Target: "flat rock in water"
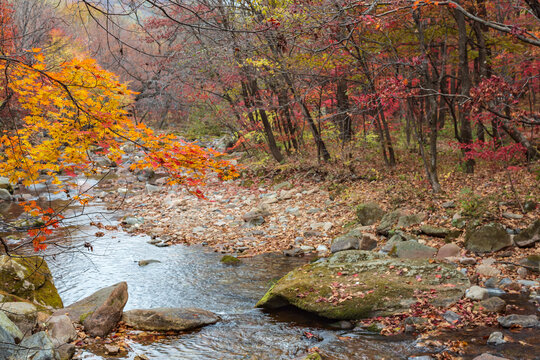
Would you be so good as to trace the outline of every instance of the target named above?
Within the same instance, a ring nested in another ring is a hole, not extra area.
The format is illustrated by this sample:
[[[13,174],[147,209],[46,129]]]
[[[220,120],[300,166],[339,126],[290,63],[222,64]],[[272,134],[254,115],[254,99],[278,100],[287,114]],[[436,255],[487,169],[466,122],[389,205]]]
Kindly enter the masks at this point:
[[[415,291],[436,291],[437,295],[431,302],[436,306],[444,306],[459,300],[470,285],[468,278],[449,264],[431,263],[427,260],[394,259],[372,252],[357,250],[337,252],[332,256],[293,270],[278,281],[255,306],[272,309],[291,305],[327,318],[345,320],[396,314],[407,310],[416,302]]]
[[[71,321],[84,324],[85,329],[89,335],[102,337],[108,334],[116,325],[122,316],[122,312],[128,298],[127,283],[122,282],[117,284],[104,288],[85,298],[63,309],[58,310],[52,315],[68,315]]]
[[[129,326],[138,330],[155,331],[181,331],[193,329],[216,323],[220,320],[219,316],[211,312],[205,310],[194,308],[158,308],[154,309],[139,309],[126,311],[123,316],[122,320]]]

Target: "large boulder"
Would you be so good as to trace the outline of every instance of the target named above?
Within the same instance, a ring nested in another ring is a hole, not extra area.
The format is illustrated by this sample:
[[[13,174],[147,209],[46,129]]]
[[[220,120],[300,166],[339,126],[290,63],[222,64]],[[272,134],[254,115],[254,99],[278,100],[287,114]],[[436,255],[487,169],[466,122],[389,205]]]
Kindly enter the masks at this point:
[[[365,226],[367,225],[371,225],[379,221],[383,217],[385,212],[378,205],[374,203],[361,203],[356,208],[356,213],[357,219],[360,224]]]
[[[480,226],[474,229],[467,231],[466,235],[465,246],[468,250],[480,253],[492,252],[497,251],[512,245],[512,241],[510,236],[501,224],[491,223],[491,224]]]
[[[540,241],[540,219],[538,219],[527,228],[523,230],[518,234],[514,237],[514,241],[517,246],[522,247],[526,247],[533,246],[536,242]]]
[[[342,251],[350,250],[355,249],[359,249],[359,238],[357,237],[346,234],[341,236],[340,236],[332,240],[331,247],[331,252],[334,253]]]
[[[13,190],[13,186],[10,182],[8,178],[4,177],[0,177],[0,189],[3,189],[7,191],[11,194],[13,194],[14,188]]]
[[[12,335],[3,327],[1,323],[0,322],[0,359],[8,359],[10,355],[11,355],[16,348],[15,341]],[[1,322],[1,318],[0,321]]]
[[[153,331],[181,331],[199,328],[206,325],[213,324],[220,320],[219,316],[211,312],[205,310],[194,308],[158,308],[154,309],[137,309],[124,312],[122,320],[129,326],[138,330]]]
[[[54,284],[51,273],[46,262],[43,258],[37,256],[25,257],[19,257],[3,255],[0,258],[0,290],[31,301],[49,308],[63,308],[62,301]]]
[[[5,201],[9,202],[13,200],[13,198],[9,191],[5,189],[1,189],[0,187],[0,201]]]
[[[435,306],[445,306],[460,299],[470,284],[467,277],[450,265],[426,260],[392,259],[376,253],[357,250],[338,252],[327,259],[322,259],[293,270],[272,286],[256,306],[264,308],[278,308],[289,305],[332,319],[358,319],[368,317],[390,315],[407,311],[417,300],[415,293],[419,291],[434,292],[437,296],[431,300]]]
[[[9,360],[19,360],[23,359],[40,360],[60,360],[60,357],[51,339],[47,333],[42,331],[26,338],[18,345],[16,349],[8,359]]]
[[[47,320],[46,325],[48,332],[51,337],[53,342],[57,347],[75,340],[77,337],[77,332],[74,327],[70,318],[66,315],[57,315],[53,316]]]
[[[63,309],[57,310],[53,315],[66,315],[74,322],[82,323],[86,331],[91,336],[97,336],[104,337],[115,327],[122,316],[123,309],[128,299],[127,282],[122,282],[117,284],[104,288],[85,298]]]

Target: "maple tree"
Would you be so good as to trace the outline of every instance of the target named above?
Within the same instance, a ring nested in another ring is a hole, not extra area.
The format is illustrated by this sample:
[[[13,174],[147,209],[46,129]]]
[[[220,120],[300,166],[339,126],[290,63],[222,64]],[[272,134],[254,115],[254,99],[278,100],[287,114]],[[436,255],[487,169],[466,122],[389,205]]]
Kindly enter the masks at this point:
[[[129,166],[131,170],[150,168],[166,170],[170,176],[170,183],[179,183],[187,185],[198,195],[203,196],[195,187],[203,181],[209,171],[215,172],[223,181],[237,176],[235,169],[215,151],[182,141],[171,135],[158,134],[143,124],[136,124],[130,116],[127,107],[133,100],[134,93],[112,73],[101,68],[95,60],[83,54],[71,58],[58,65],[50,66],[43,52],[38,48],[30,50],[31,56],[12,56],[10,46],[3,45],[0,57],[0,68],[4,74],[1,86],[3,117],[0,138],[0,161],[2,165],[0,176],[7,176],[12,183],[19,183],[28,187],[43,182],[49,182],[63,190],[75,185],[71,182],[59,180],[60,175],[94,175],[99,165],[92,153],[104,156],[118,164],[122,164],[123,144],[132,143],[144,151],[145,156]],[[49,208],[42,208],[35,202],[28,202],[24,207],[31,215],[40,217],[43,225],[29,231],[36,250],[44,248],[45,236],[57,227],[62,218],[61,213]],[[86,204],[91,196],[83,193],[74,196],[73,200]],[[6,119],[13,113],[17,113],[16,119],[9,123]],[[8,40],[8,34],[4,33],[4,45]],[[1,21],[8,21],[7,11]]]

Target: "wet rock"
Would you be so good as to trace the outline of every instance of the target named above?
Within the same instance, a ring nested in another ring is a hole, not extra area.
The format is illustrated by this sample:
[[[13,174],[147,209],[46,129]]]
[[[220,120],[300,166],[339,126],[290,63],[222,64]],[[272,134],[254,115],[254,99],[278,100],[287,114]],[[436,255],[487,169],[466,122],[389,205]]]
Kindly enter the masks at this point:
[[[82,323],[86,331],[89,335],[94,337],[98,336],[103,337],[107,335],[116,325],[122,316],[122,311],[128,299],[127,283],[123,282],[104,288],[85,298],[63,309],[58,310],[52,315],[68,315],[72,322]]]
[[[106,344],[105,343],[104,348],[107,354],[111,355],[115,355],[119,353],[120,351],[120,347],[116,345],[110,344]]]
[[[24,336],[20,329],[14,324],[4,312],[0,312],[0,330],[8,334],[10,338],[16,340],[17,342],[21,340]],[[7,336],[0,334],[0,338],[4,337],[5,339],[6,337]],[[1,348],[1,344],[0,342],[0,346]]]
[[[428,235],[428,236],[444,238],[450,233],[450,230],[445,228],[436,227],[428,225],[425,225],[421,226],[420,231],[424,234]]]
[[[489,294],[487,289],[479,287],[480,286],[473,286],[466,290],[465,297],[474,300],[483,300],[487,298],[488,298]]]
[[[469,250],[481,253],[497,251],[512,245],[512,242],[510,236],[501,224],[492,223],[487,225],[481,226],[475,229],[467,231],[466,236],[465,247]]]
[[[540,282],[536,281],[528,280],[517,280],[517,283],[526,287],[530,287],[528,288],[535,287],[540,287]]]
[[[4,291],[22,298],[50,308],[61,308],[63,305],[57,290],[53,282],[52,276],[47,264],[43,258],[37,256],[21,257],[2,255],[0,258],[0,290]]]
[[[157,308],[155,309],[139,309],[126,311],[122,318],[126,325],[139,330],[152,331],[181,331],[193,329],[216,323],[220,320],[219,316],[211,312],[205,310],[194,308]]]
[[[502,317],[499,317],[497,320],[501,326],[505,328],[509,328],[515,326],[526,328],[531,328],[535,327],[539,328],[540,324],[536,315],[523,315],[514,314]]]
[[[354,324],[349,321],[345,320],[340,320],[342,321],[335,322],[330,324],[330,327],[335,328],[333,329],[348,330],[352,329],[355,327]]]
[[[491,333],[487,341],[488,344],[498,346],[496,345],[501,345],[507,342],[504,338],[503,334],[500,332],[494,332],[492,333]]]
[[[408,259],[421,259],[430,258],[434,256],[437,251],[436,249],[419,243],[410,239],[409,241],[399,242],[395,244],[395,248],[394,252],[399,258]]]
[[[361,203],[356,208],[356,214],[358,222],[362,225],[371,225],[381,220],[384,215],[384,211],[378,205],[374,203]]]
[[[488,297],[499,297],[505,295],[506,293],[505,291],[497,288],[486,288],[486,289],[488,293]]]
[[[0,310],[6,314],[17,326],[23,333],[30,335],[37,322],[38,308],[34,304],[27,302],[20,301],[22,302],[5,302],[0,304]]]
[[[46,327],[54,345],[57,346],[68,343],[77,339],[77,332],[74,327],[70,318],[66,315],[57,315],[51,317],[46,323]]]
[[[505,310],[506,306],[506,302],[500,298],[498,297],[491,297],[489,298],[481,301],[474,306],[475,310],[486,312],[502,312]]]
[[[17,347],[17,348],[7,360],[19,360],[23,359],[42,360],[59,360],[59,356],[51,339],[47,333],[42,331],[24,339]]]
[[[138,263],[139,266],[146,266],[152,263],[161,263],[161,261],[153,259],[149,259],[147,260],[139,260]]]
[[[536,242],[540,241],[540,218],[527,228],[523,230],[518,234],[514,237],[514,241],[517,246],[522,247],[528,247],[533,246]]]
[[[461,249],[460,247],[453,243],[443,245],[438,251],[437,254],[437,258],[439,259],[443,259],[449,257],[456,257],[460,255]]]
[[[492,277],[488,279],[484,282],[484,287],[488,288],[492,288],[496,287],[498,282],[498,278],[494,277]]]
[[[312,312],[327,318],[347,320],[394,314],[408,310],[415,301],[414,292],[435,289],[439,295],[434,301],[437,306],[446,305],[461,298],[465,290],[470,284],[468,279],[451,265],[443,264],[433,264],[426,260],[392,259],[376,253],[357,250],[340,251],[330,257],[293,270],[277,282],[255,306],[266,308],[279,308],[290,304],[306,311]],[[355,284],[355,292],[345,299],[332,299],[332,292],[335,288],[337,272],[356,276],[339,276],[345,290],[350,285]],[[435,273],[441,273],[443,282],[431,275]],[[394,271],[385,274],[392,265]],[[418,281],[418,277],[423,277],[423,282]]]

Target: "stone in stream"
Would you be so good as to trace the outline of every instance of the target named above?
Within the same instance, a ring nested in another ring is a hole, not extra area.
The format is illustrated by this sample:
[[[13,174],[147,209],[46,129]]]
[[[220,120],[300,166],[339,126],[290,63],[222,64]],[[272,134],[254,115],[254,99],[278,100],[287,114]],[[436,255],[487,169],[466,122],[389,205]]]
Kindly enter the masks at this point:
[[[85,298],[63,309],[58,310],[52,315],[68,315],[72,322],[82,323],[86,331],[89,335],[94,337],[98,336],[103,337],[107,335],[117,324],[121,318],[123,309],[128,299],[127,283],[123,282],[104,288]]]
[[[492,223],[487,225],[481,226],[475,229],[467,231],[466,236],[465,247],[469,250],[480,253],[492,252],[497,251],[512,245],[512,241],[510,236],[501,224],[496,223]]]
[[[514,314],[502,317],[499,317],[497,320],[501,326],[505,328],[509,328],[515,326],[526,328],[540,328],[540,322],[536,315],[523,315]]]
[[[122,319],[126,325],[138,330],[153,331],[183,331],[198,328],[218,322],[221,318],[213,313],[205,310],[194,308],[158,308],[154,309],[137,309],[124,312]]]
[[[153,259],[149,259],[147,260],[140,260],[138,261],[138,265],[142,267],[142,266],[146,266],[153,263],[161,263],[161,261]]]
[[[43,258],[37,256],[19,257],[3,255],[0,258],[0,290],[4,291],[8,293],[36,303],[49,308],[59,308],[63,307],[62,301],[53,282],[52,276],[47,264]]]
[[[472,300],[483,300],[487,298],[488,298],[489,294],[488,290],[475,285],[476,286],[473,286],[468,289],[467,290],[465,294],[466,298],[468,298]]]
[[[488,344],[495,345],[495,346],[503,344],[507,342],[504,338],[502,332],[495,332],[491,333],[487,341]]]
[[[529,247],[533,246],[536,242],[540,241],[540,218],[532,224],[527,228],[523,230],[518,234],[514,237],[514,241],[517,246],[522,247]]]
[[[381,220],[384,215],[384,211],[378,205],[374,203],[361,203],[356,208],[356,214],[358,222],[362,225],[371,225]]]
[[[336,253],[330,257],[305,265],[290,272],[273,285],[258,303],[257,307],[273,309],[291,305],[327,318],[343,320],[359,319],[367,317],[390,315],[406,311],[416,302],[415,291],[436,291],[437,295],[431,302],[436,306],[444,306],[459,300],[470,285],[468,278],[449,264],[431,263],[427,260],[391,259],[381,254],[358,250],[350,250]],[[349,290],[354,286],[354,291]]]

